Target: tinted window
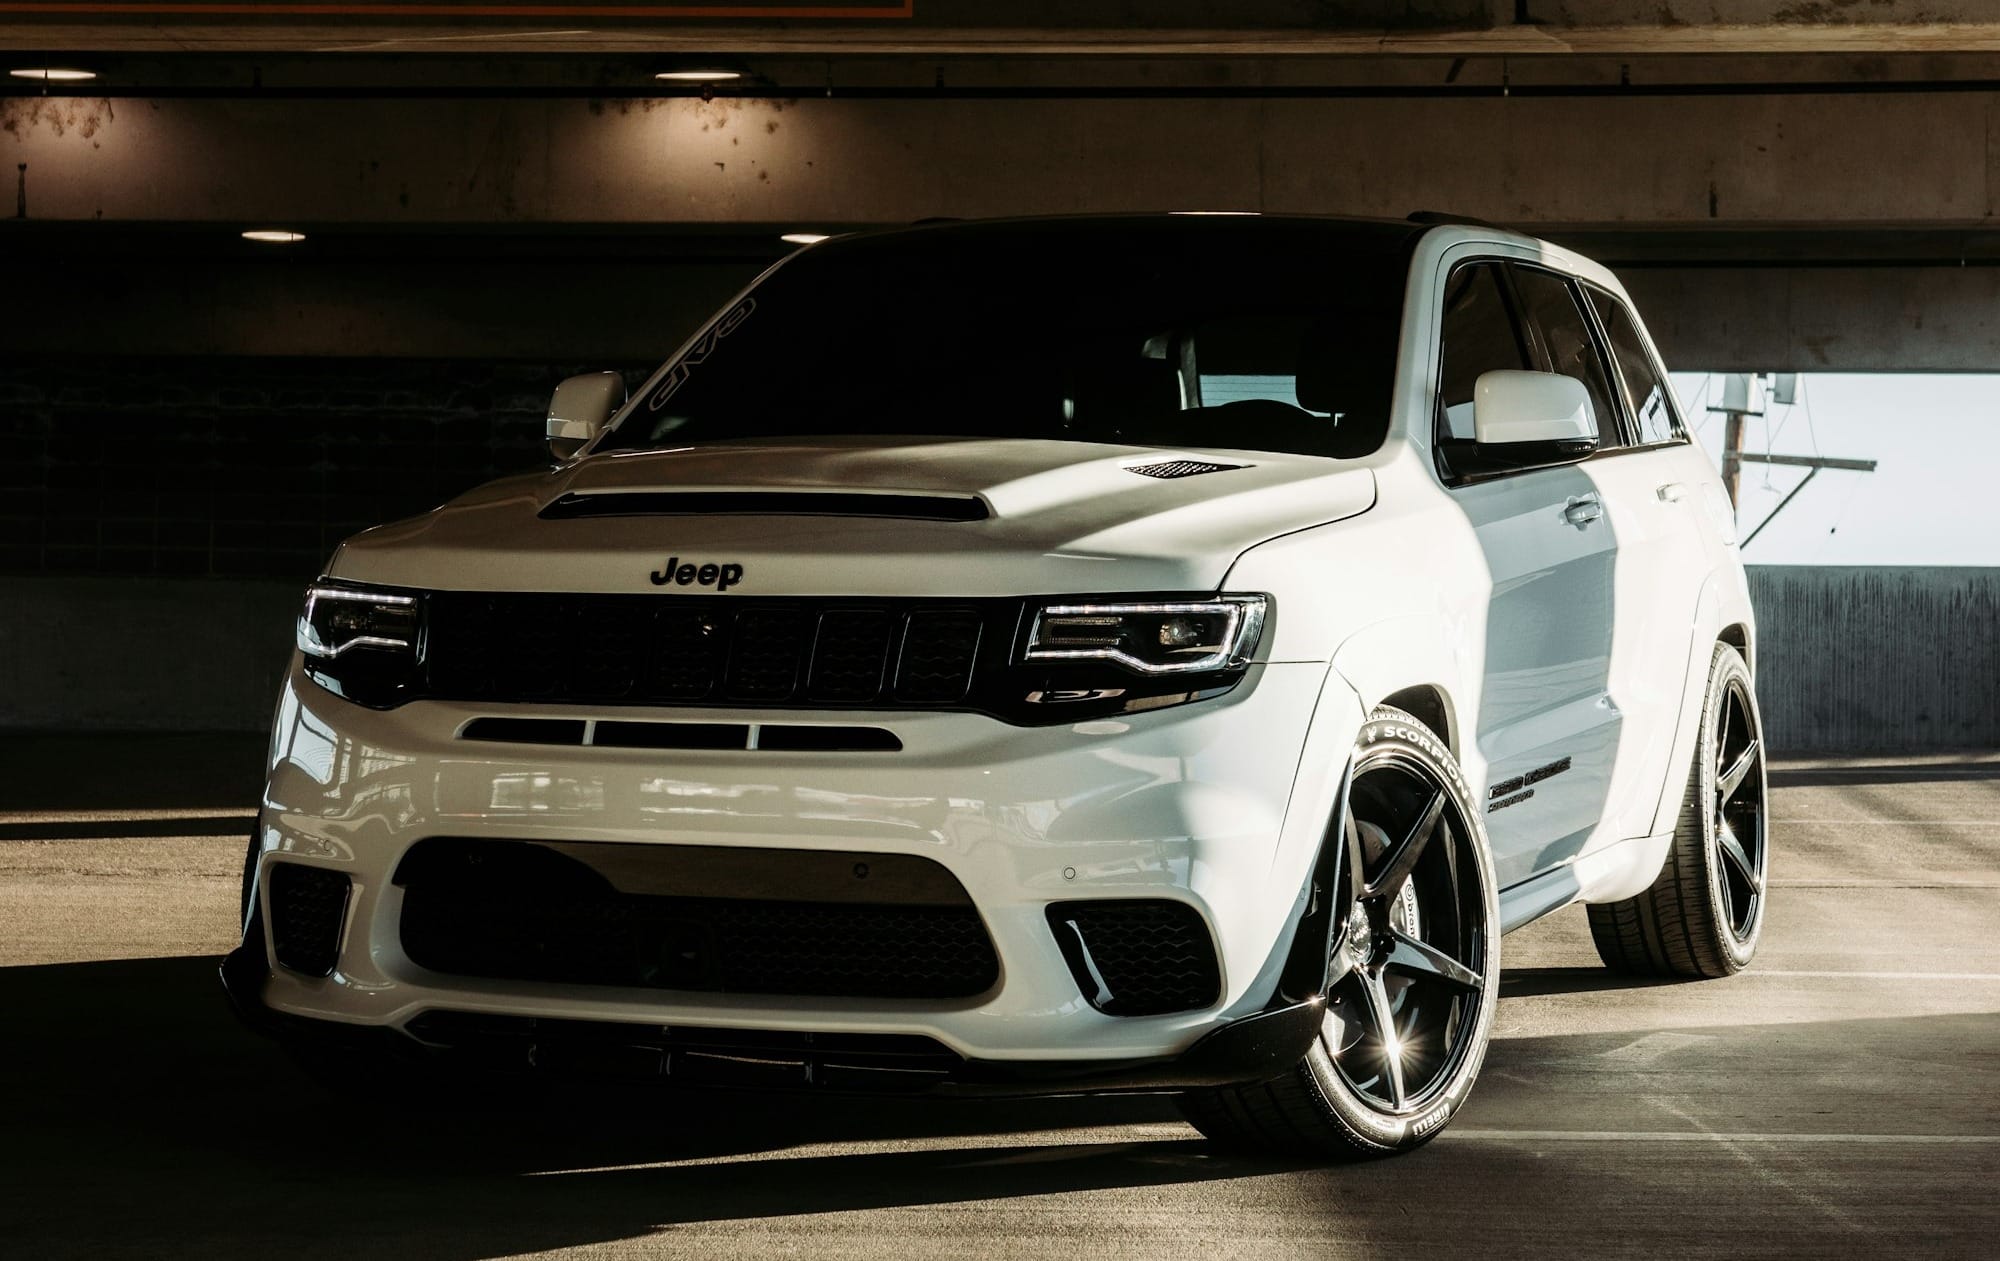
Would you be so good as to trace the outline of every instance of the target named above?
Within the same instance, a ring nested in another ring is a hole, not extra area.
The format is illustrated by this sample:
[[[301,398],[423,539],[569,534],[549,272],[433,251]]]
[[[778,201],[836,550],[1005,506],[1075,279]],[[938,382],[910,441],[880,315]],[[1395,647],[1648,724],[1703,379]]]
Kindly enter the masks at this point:
[[[1536,331],[1548,359],[1545,370],[1578,378],[1586,386],[1603,447],[1620,445],[1617,411],[1612,406],[1607,374],[1585,318],[1569,283],[1557,274],[1519,266],[1515,269],[1516,282],[1529,322]]]
[[[1474,263],[1453,270],[1447,284],[1441,328],[1440,423],[1442,436],[1468,440],[1474,438],[1473,403],[1478,376],[1492,370],[1528,370],[1532,366],[1502,287],[1499,263]]]
[[[1630,412],[1636,422],[1638,443],[1645,444],[1666,442],[1677,438],[1678,429],[1668,388],[1660,375],[1632,316],[1622,303],[1602,291],[1590,290],[1590,298],[1604,329],[1625,390]]]
[[[1280,220],[1163,219],[974,225],[854,238],[811,248],[774,271],[718,327],[653,381],[603,449],[677,445],[751,438],[834,436],[1025,437],[1168,446],[1216,446],[1352,457],[1374,451],[1387,433],[1412,229]]]

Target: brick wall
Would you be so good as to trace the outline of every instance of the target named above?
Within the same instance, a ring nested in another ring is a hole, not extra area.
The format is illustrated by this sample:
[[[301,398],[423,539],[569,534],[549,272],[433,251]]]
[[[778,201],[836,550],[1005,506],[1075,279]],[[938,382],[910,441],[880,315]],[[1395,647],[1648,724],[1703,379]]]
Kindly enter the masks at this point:
[[[425,510],[484,480],[544,465],[543,416],[554,383],[585,366],[521,362],[243,357],[114,358],[39,356],[0,365],[0,574],[40,574],[307,579],[316,574],[337,542],[362,528]],[[635,385],[646,369],[632,365],[626,375]]]

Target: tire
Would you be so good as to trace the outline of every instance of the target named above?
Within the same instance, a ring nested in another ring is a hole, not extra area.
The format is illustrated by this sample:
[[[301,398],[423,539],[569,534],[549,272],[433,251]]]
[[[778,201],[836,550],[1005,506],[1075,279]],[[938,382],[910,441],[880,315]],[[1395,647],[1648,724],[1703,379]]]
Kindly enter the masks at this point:
[[[1588,907],[1590,927],[1599,957],[1614,971],[1636,976],[1721,978],[1743,970],[1754,955],[1765,919],[1770,856],[1767,820],[1768,781],[1763,736],[1749,669],[1733,645],[1718,643],[1712,657],[1701,714],[1701,730],[1672,841],[1661,871],[1650,888],[1627,900]]]
[[[1343,845],[1335,891],[1336,941],[1323,1031],[1299,1064],[1271,1081],[1188,1092],[1180,1100],[1186,1118],[1214,1143],[1225,1148],[1325,1159],[1362,1159],[1412,1151],[1440,1133],[1468,1096],[1483,1061],[1499,990],[1500,947],[1495,881],[1477,801],[1439,737],[1405,712],[1379,707],[1359,733],[1335,842]],[[1379,1034],[1385,1024],[1394,1034],[1388,1047]]]

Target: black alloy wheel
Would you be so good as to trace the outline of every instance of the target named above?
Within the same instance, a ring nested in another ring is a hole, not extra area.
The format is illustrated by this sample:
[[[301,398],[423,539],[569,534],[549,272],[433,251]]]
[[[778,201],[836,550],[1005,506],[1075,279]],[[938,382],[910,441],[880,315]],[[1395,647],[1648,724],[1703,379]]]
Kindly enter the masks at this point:
[[[1188,1119],[1220,1146],[1347,1159],[1411,1151],[1440,1132],[1468,1095],[1484,1058],[1499,988],[1499,923],[1493,869],[1476,800],[1439,736],[1406,713],[1385,707],[1375,711],[1358,735],[1345,796],[1327,844],[1336,845],[1332,944],[1321,1033],[1298,1065],[1271,1081],[1189,1092],[1181,1102]]]

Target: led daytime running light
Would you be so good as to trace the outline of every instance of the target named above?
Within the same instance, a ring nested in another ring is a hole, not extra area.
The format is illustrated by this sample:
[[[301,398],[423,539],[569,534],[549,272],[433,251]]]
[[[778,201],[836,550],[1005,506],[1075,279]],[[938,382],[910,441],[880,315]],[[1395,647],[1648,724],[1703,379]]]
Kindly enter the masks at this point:
[[[1206,672],[1227,669],[1241,663],[1247,646],[1259,639],[1267,605],[1264,596],[1249,596],[1202,602],[1150,602],[1048,605],[1037,610],[1024,661],[1112,661],[1139,674],[1156,675]],[[1225,620],[1219,649],[1199,657],[1163,663],[1144,660],[1112,644],[1098,647],[1062,648],[1044,647],[1048,619],[1074,617],[1117,619],[1132,616],[1170,617],[1178,615],[1221,615]]]
[[[299,649],[308,655],[323,659],[337,658],[354,648],[365,647],[406,650],[414,646],[409,639],[363,634],[331,647],[321,640],[314,622],[314,615],[321,600],[369,604],[398,608],[413,608],[416,602],[413,596],[316,584],[308,590],[305,609],[298,622],[297,641]]]

